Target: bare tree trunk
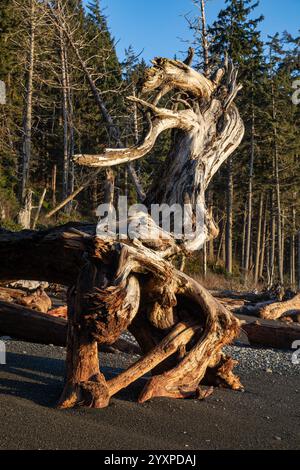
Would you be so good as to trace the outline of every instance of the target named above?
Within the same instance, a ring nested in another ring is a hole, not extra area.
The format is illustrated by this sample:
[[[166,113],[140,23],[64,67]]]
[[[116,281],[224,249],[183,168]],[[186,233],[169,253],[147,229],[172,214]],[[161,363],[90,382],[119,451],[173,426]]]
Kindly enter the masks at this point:
[[[282,287],[284,283],[283,272],[283,263],[282,240],[282,225],[281,202],[280,185],[279,166],[278,143],[277,129],[275,124],[274,126],[274,138],[273,142],[274,162],[274,170],[276,185],[276,203],[277,225],[277,239],[278,261],[278,277]],[[274,123],[276,122],[277,112],[275,102],[274,88],[274,84],[272,81],[272,105],[273,119]]]
[[[251,240],[252,234],[252,211],[253,189],[254,165],[255,148],[254,146],[255,118],[254,113],[253,98],[252,101],[252,113],[251,136],[251,153],[249,169],[249,183],[248,192],[247,215],[247,224],[246,241],[245,264],[244,266],[245,270],[245,278],[247,279],[249,273],[250,259]]]
[[[295,204],[293,204],[292,211],[292,232],[290,244],[291,244],[290,249],[290,281],[291,289],[294,291],[296,288],[296,278],[295,274],[296,264],[295,243],[296,242],[295,238],[296,230],[296,209]],[[296,194],[294,194],[294,201],[296,198]]]
[[[228,170],[227,179],[227,205],[226,210],[227,214],[226,219],[226,240],[225,244],[226,248],[226,269],[227,273],[232,274],[232,241],[233,219],[233,177],[232,164],[232,160],[230,157],[227,164],[227,172]]]
[[[136,171],[134,164],[133,163],[128,165],[128,172],[134,184],[139,199],[142,203],[145,200],[146,196],[137,174]],[[135,144],[138,145],[139,139],[138,117],[137,108],[137,104],[135,101],[133,104],[133,116],[134,134]],[[133,88],[133,96],[136,97],[136,89],[134,85]]]
[[[83,183],[71,194],[64,200],[53,209],[46,215],[46,218],[49,219],[63,208],[69,203],[73,201],[82,191],[88,187],[93,184],[94,181],[96,176],[103,170],[101,169],[94,173],[94,176],[89,178]]]
[[[276,236],[276,219],[275,208],[274,193],[272,190],[271,197],[271,228],[270,233],[271,237],[270,250],[270,268],[269,266],[270,274],[270,283],[269,288],[273,285],[274,281],[275,267],[275,258]]]
[[[247,217],[247,204],[246,202],[245,206],[243,218],[243,225],[242,244],[242,252],[241,261],[241,265],[243,269],[245,268],[245,264],[246,246],[246,235]]]
[[[26,101],[23,126],[23,145],[22,168],[21,191],[21,195],[22,203],[24,200],[28,183],[31,155],[32,122],[32,111],[33,89],[33,83],[35,59],[35,39],[36,29],[35,6],[35,0],[31,0],[30,5],[30,42],[29,49],[28,72],[26,90]]]
[[[258,217],[257,240],[256,247],[255,268],[255,273],[254,277],[255,283],[256,285],[258,282],[260,265],[261,249],[261,240],[262,224],[263,208],[264,196],[262,191],[260,197],[259,212]]]
[[[300,291],[300,229],[298,232],[298,237],[297,235],[298,241],[297,239],[298,245],[298,252],[297,269],[298,285],[298,291]]]
[[[75,167],[74,163],[73,158],[75,147],[74,122],[73,94],[71,88],[71,79],[68,61],[67,58],[67,50],[65,47],[66,57],[66,71],[67,85],[68,107],[68,117],[69,139],[69,147],[68,151],[69,157],[69,180],[68,185],[69,189],[69,193],[73,194],[75,186]],[[69,206],[70,211],[72,207],[72,202]]]
[[[42,206],[43,205],[47,190],[47,186],[45,186],[45,187],[40,198],[37,210],[32,227],[33,231],[36,227],[36,225],[38,221],[40,214]]]
[[[33,193],[31,189],[27,189],[25,193],[24,201],[23,206],[20,210],[18,216],[18,220],[19,226],[20,224],[23,229],[30,229],[31,225],[32,202],[32,195]]]
[[[267,248],[266,246],[267,251],[266,254],[267,254],[266,258],[266,262],[267,280],[267,287],[270,288],[272,284],[271,281],[271,264],[270,260],[271,256],[271,239],[270,230],[271,229],[267,228]]]
[[[204,280],[207,276],[207,243],[205,243],[203,247],[203,274]]]
[[[56,194],[57,176],[57,166],[58,165],[54,164],[52,170],[51,186],[52,196],[52,204],[55,208],[56,202]]]
[[[281,230],[281,251],[282,255],[281,262],[281,271],[283,276],[284,274],[284,264],[285,246],[285,213],[284,209],[282,210],[281,225],[282,225]]]
[[[110,206],[112,208],[114,204],[114,196],[115,176],[115,172],[110,168],[106,170],[106,181],[105,185],[104,202]]]
[[[219,243],[217,253],[217,265],[221,259],[221,254],[222,256],[222,262],[223,260],[225,265],[225,256],[223,256],[223,249],[225,242],[225,235],[226,227],[226,223],[223,219],[222,224],[221,235],[219,238]],[[220,225],[220,222],[219,223]]]
[[[207,27],[205,6],[205,0],[201,0],[201,12],[202,32],[202,47],[204,62],[204,74],[207,78],[209,75],[210,68],[209,65],[209,53],[208,36]]]
[[[263,278],[264,269],[265,263],[266,241],[267,233],[267,223],[268,203],[268,198],[266,198],[264,214],[263,221],[262,241],[261,254],[260,259],[259,278]]]
[[[68,123],[69,123],[68,100],[68,95],[67,72],[67,66],[66,47],[65,47],[63,31],[60,29],[60,44],[61,66],[61,80],[62,102],[63,131],[63,156],[62,189],[62,198],[65,199],[68,195],[69,168],[69,128]]]
[[[208,259],[210,262],[214,262],[215,257],[214,250],[214,240],[215,239],[211,238],[208,243]],[[211,189],[210,191],[209,189],[207,199],[208,197],[208,211],[209,217],[212,221],[213,219],[213,197]]]

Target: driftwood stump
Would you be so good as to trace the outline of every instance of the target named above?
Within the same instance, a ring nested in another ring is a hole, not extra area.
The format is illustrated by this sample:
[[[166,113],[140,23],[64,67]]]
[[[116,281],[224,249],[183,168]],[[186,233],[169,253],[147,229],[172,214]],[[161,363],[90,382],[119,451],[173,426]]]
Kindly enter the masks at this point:
[[[0,250],[7,259],[11,253],[15,270],[7,260],[0,268],[0,278],[26,277],[69,285],[68,302],[68,318],[67,369],[66,382],[59,406],[64,408],[82,404],[98,408],[107,406],[112,395],[150,371],[152,376],[139,397],[141,402],[160,396],[179,398],[201,395],[200,385],[226,386],[236,390],[243,387],[232,371],[236,362],[222,353],[223,346],[231,342],[239,334],[240,322],[215,299],[197,282],[173,266],[172,259],[176,256],[201,249],[208,240],[219,233],[205,206],[205,191],[213,175],[238,146],[243,136],[244,128],[237,109],[233,102],[240,87],[237,83],[237,71],[229,61],[209,79],[194,70],[183,62],[159,58],[153,61],[154,66],[146,71],[139,96],[131,97],[146,113],[149,128],[142,142],[135,147],[126,149],[107,149],[100,155],[80,155],[75,158],[78,164],[94,167],[108,167],[137,160],[147,154],[153,147],[160,133],[168,129],[174,129],[172,148],[161,175],[161,181],[150,188],[143,205],[149,209],[153,203],[188,207],[192,231],[180,238],[174,226],[167,230],[148,213],[138,208],[130,213],[124,225],[128,228],[128,237],[115,238],[109,230],[102,232],[109,224],[108,216],[99,221],[97,232],[91,226],[64,227],[43,232],[3,233],[0,237]],[[135,336],[144,354],[138,362],[115,378],[106,381],[99,368],[98,344],[113,344],[126,328]],[[158,107],[159,100],[168,93],[175,104],[172,109]],[[140,97],[148,92],[150,99],[146,101]]]

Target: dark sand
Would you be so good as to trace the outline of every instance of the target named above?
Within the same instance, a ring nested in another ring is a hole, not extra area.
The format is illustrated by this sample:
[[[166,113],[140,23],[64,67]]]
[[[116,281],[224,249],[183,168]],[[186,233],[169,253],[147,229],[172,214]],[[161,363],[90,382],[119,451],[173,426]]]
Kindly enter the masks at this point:
[[[82,409],[61,411],[54,408],[61,391],[64,369],[64,349],[11,342],[8,345],[7,366],[0,365],[0,449],[85,449],[132,450],[139,449],[156,450],[241,449],[300,449],[300,390],[299,375],[289,375],[270,374],[263,371],[244,371],[241,375],[246,389],[244,393],[227,390],[217,390],[207,401],[157,399],[142,405],[133,402],[143,384],[143,380],[118,394],[111,402],[110,406],[104,410]],[[123,366],[124,358],[105,354],[105,363],[113,366],[102,369],[108,377],[114,373],[116,365]]]

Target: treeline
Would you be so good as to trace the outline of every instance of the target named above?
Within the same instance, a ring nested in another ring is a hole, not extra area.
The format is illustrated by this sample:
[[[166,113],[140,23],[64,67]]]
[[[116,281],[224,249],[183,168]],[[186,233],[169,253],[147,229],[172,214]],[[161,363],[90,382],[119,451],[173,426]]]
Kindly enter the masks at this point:
[[[146,66],[129,47],[124,64],[119,62],[111,35],[99,0],[92,0],[86,9],[80,0],[60,0],[44,2],[36,0],[2,0],[0,7],[0,79],[7,84],[7,102],[0,106],[0,224],[6,228],[32,227],[78,219],[95,219],[95,207],[104,199],[106,172],[87,171],[74,166],[72,156],[76,153],[98,153],[103,146],[134,145],[139,139],[143,124],[134,105],[127,102],[124,97],[138,92],[138,80]],[[207,192],[208,206],[220,228],[220,237],[209,243],[204,254],[190,265],[190,269],[212,270],[236,277],[247,283],[261,283],[271,286],[278,282],[294,288],[300,283],[300,199],[299,195],[300,125],[300,107],[292,103],[293,83],[300,75],[300,38],[291,36],[288,32],[277,34],[263,42],[260,29],[263,18],[255,16],[257,4],[250,0],[228,0],[213,25],[206,25],[205,8],[210,8],[204,0],[196,0],[195,16],[188,18],[187,26],[194,31],[195,65],[208,76],[227,55],[239,66],[239,81],[244,85],[236,101],[245,123],[246,132],[242,145],[214,179]],[[116,168],[115,194],[127,194],[135,202],[143,189],[159,176],[159,167],[167,156],[172,133],[167,133],[159,141],[151,155],[134,167]],[[69,202],[47,220],[46,215],[68,198]]]

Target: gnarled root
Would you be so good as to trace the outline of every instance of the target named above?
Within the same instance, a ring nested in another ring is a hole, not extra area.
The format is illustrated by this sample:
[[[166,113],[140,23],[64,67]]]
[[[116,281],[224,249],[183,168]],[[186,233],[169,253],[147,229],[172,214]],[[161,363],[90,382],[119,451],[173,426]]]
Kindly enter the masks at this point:
[[[183,275],[187,282],[183,289],[183,295],[187,295],[191,302],[191,306],[194,307],[193,317],[197,311],[202,311],[206,316],[206,325],[203,333],[196,343],[184,356],[173,369],[167,371],[160,375],[155,376],[148,382],[141,395],[139,401],[143,402],[157,396],[163,396],[177,398],[184,398],[190,396],[197,396],[199,385],[204,378],[207,370],[212,364],[216,363],[216,357],[220,356],[220,352],[223,346],[231,342],[239,332],[239,321],[236,319],[213,299],[208,292],[195,282],[180,273],[181,281]],[[231,370],[235,363],[229,358],[224,359],[222,355],[222,358],[215,367],[214,374],[218,379],[213,381],[212,385],[225,385],[236,390],[242,388],[238,378],[234,376]]]
[[[226,386],[238,391],[242,387],[240,380],[231,372],[236,362],[222,354],[222,347],[232,341],[238,334],[240,325],[238,320],[220,304],[199,284],[153,252],[140,246],[135,247],[118,245],[114,252],[119,249],[119,260],[114,275],[109,279],[103,267],[94,262],[87,263],[80,276],[75,290],[70,291],[69,308],[68,369],[66,386],[60,403],[60,407],[69,407],[78,404],[101,408],[108,405],[110,397],[149,372],[153,374],[139,397],[139,403],[155,397],[185,398],[190,396],[203,397],[212,392],[202,391],[200,385]],[[99,369],[97,343],[112,343],[127,327],[134,334],[144,353],[142,358],[116,377],[106,382]],[[140,292],[143,299],[140,303]]]

